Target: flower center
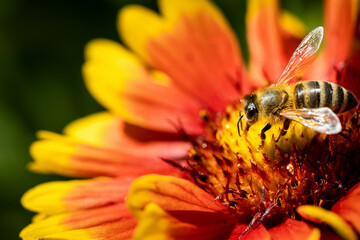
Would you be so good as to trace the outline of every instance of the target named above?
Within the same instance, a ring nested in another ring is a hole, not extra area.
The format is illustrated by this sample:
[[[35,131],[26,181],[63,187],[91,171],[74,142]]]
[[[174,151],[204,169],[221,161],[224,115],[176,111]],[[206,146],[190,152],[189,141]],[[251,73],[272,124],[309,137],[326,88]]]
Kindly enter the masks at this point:
[[[261,214],[263,223],[275,223],[284,217],[299,218],[295,210],[298,205],[309,204],[329,208],[352,186],[360,180],[360,133],[359,129],[360,121],[359,110],[348,112],[340,116],[343,128],[342,133],[334,135],[319,134],[295,122],[291,122],[287,133],[275,142],[281,131],[283,122],[276,123],[266,132],[264,143],[261,139],[261,130],[267,124],[261,119],[246,132],[242,131],[238,134],[237,124],[240,106],[230,106],[224,115],[215,117],[212,121],[205,117],[207,133],[196,140],[190,153],[189,163],[194,181],[202,188],[213,195],[215,200],[225,205],[241,220],[249,221],[255,214]]]

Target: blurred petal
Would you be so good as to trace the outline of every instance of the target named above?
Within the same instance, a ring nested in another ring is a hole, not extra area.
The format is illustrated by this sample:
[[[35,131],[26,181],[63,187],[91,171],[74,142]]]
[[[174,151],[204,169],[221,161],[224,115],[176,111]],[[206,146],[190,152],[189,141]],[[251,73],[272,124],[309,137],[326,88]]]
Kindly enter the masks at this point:
[[[325,226],[324,226],[320,228],[321,232],[321,236],[320,240],[343,240],[343,238],[338,235],[329,228],[328,228]]]
[[[65,130],[68,135],[64,136],[44,131],[39,133],[39,140],[31,145],[31,154],[35,161],[30,164],[30,168],[35,171],[46,173],[56,173],[64,175],[85,177],[98,176],[129,176],[136,177],[144,174],[151,173],[175,174],[180,172],[168,164],[161,160],[161,157],[168,158],[176,158],[185,157],[189,149],[189,144],[185,142],[173,141],[172,142],[160,141],[141,143],[133,139],[131,141],[129,136],[125,137],[124,128],[124,123],[119,119],[109,114],[105,113],[84,118],[73,123]]]
[[[160,72],[151,71],[145,68],[140,60],[117,43],[109,40],[98,39],[89,43],[86,48],[86,62],[83,68],[84,77],[88,88],[95,98],[107,108],[127,121],[131,123],[139,126],[163,131],[176,132],[180,124],[188,134],[199,134],[203,132],[200,115],[199,117],[200,104],[189,97],[177,89],[166,75]]]
[[[306,77],[309,79],[322,79],[333,82],[338,83],[340,79],[338,79],[337,74],[338,72],[343,70],[344,65],[349,56],[354,37],[356,22],[358,15],[358,0],[345,0],[341,1],[335,0],[327,0],[325,3],[325,10],[324,8],[325,16],[324,37],[325,41],[323,54],[321,58],[312,65]]]
[[[269,231],[273,240],[281,240],[285,239],[300,240],[316,240],[320,239],[320,230],[316,228],[310,226],[309,224],[295,220],[291,219],[286,219],[283,223],[277,226],[270,229]]]
[[[266,240],[272,240],[270,233],[269,233],[265,227],[261,224],[257,227],[254,229],[249,230],[248,232],[243,235],[240,235],[245,231],[248,226],[247,224],[243,224],[241,225],[237,225],[236,227],[231,234],[228,240],[239,240],[239,238],[242,240],[259,240],[257,239]]]
[[[340,236],[345,239],[351,240],[355,240],[358,239],[356,234],[350,226],[337,214],[331,211],[326,210],[320,207],[309,205],[298,206],[297,211],[303,218],[316,223],[324,222],[325,223],[332,227],[336,233]]]
[[[351,55],[347,62],[348,63],[345,68],[343,76],[341,78],[341,82],[340,84],[346,88],[352,91],[359,100],[360,98],[360,16],[359,18],[360,13],[360,9],[358,9],[358,18],[356,26],[356,33],[352,48]]]
[[[119,30],[125,42],[136,52],[141,56],[153,67],[167,74],[177,86],[190,96],[195,97],[201,104],[203,108],[215,111],[224,110],[227,104],[239,98],[239,86],[242,92],[249,89],[244,77],[244,67],[239,54],[239,48],[233,33],[220,12],[210,1],[202,0],[195,1],[189,0],[178,1],[174,0],[159,1],[162,17],[147,9],[139,6],[127,6],[119,13]]]
[[[280,17],[280,21],[281,33],[286,57],[284,57],[288,60],[290,59],[298,45],[301,43],[302,39],[306,36],[307,30],[305,25],[300,19],[290,12],[285,10],[282,10]]]
[[[281,30],[279,22],[279,15],[280,17],[278,2],[275,0],[247,0],[247,7],[246,21],[247,33],[247,41],[249,46],[250,60],[250,76],[257,84],[257,86],[264,86],[269,80],[272,84],[278,79],[286,64],[287,59],[285,59],[284,51],[281,36]]]
[[[331,210],[339,215],[346,221],[352,225],[357,231],[359,234],[360,232],[360,183],[359,183],[353,187],[346,196],[342,197],[333,207]]]

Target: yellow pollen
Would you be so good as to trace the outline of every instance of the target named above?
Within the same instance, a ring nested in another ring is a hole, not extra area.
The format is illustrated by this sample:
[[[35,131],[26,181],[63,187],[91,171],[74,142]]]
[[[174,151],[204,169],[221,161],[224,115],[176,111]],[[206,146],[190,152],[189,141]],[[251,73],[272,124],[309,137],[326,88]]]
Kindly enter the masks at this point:
[[[360,122],[360,114],[348,113],[340,118],[344,129],[351,129],[344,134],[331,135],[319,134],[297,122],[291,122],[287,132],[277,140],[283,127],[283,121],[272,122],[271,127],[265,134],[265,139],[261,138],[261,131],[267,123],[262,117],[245,132],[246,124],[243,120],[239,136],[237,124],[241,106],[229,106],[224,114],[214,119],[210,119],[206,114],[202,115],[207,125],[206,134],[198,138],[193,144],[193,150],[190,151],[188,163],[195,182],[202,188],[213,195],[215,200],[220,202],[236,214],[240,220],[250,221],[253,215],[267,213],[266,217],[270,222],[279,221],[284,217],[294,217],[295,207],[305,204],[312,204],[320,206],[335,202],[343,192],[345,188],[334,188],[338,182],[349,187],[352,182],[348,180],[348,176],[358,171],[351,165],[344,165],[340,163],[355,161],[353,156],[360,156],[359,144],[360,134],[359,128]]]
[[[265,132],[265,136],[264,144],[262,144],[261,135],[261,131],[268,122],[262,119],[250,127],[249,132],[244,132],[246,124],[242,119],[242,130],[240,126],[240,137],[238,133],[237,123],[239,118],[239,108],[230,106],[227,110],[228,116],[221,119],[221,129],[216,133],[216,138],[222,146],[231,149],[231,151],[245,159],[249,162],[256,162],[256,164],[263,165],[263,152],[271,158],[275,156],[277,147],[285,152],[292,151],[294,147],[298,150],[300,150],[316,136],[316,132],[298,123],[292,122],[285,136],[280,137],[279,141],[275,142],[279,135],[283,126],[283,121],[272,123],[272,127],[267,131]]]

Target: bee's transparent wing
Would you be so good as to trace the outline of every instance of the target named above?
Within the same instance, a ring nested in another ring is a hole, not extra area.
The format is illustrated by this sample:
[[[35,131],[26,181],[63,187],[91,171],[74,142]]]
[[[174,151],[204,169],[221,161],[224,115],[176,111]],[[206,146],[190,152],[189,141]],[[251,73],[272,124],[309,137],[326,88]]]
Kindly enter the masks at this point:
[[[336,114],[330,109],[326,107],[316,108],[311,109],[307,108],[287,110],[280,112],[280,115],[286,118],[290,119],[318,132],[328,134],[336,134],[342,131],[342,127],[340,121]]]
[[[277,81],[276,84],[286,83],[287,82],[294,77],[300,75],[308,64],[312,62],[314,53],[319,49],[323,36],[324,29],[320,26],[311,31],[302,41],[296,49],[293,54],[284,70]]]

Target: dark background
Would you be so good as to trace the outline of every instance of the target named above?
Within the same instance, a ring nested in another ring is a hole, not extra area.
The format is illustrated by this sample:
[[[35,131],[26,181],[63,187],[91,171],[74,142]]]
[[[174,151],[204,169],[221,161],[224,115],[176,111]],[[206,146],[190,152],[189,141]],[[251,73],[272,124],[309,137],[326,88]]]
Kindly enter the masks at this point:
[[[28,189],[40,183],[51,180],[65,179],[58,176],[44,176],[31,173],[26,168],[26,164],[31,161],[28,151],[29,146],[35,139],[35,131],[42,129],[60,132],[65,125],[73,120],[102,110],[101,106],[89,95],[83,83],[80,69],[83,62],[83,50],[86,43],[93,38],[107,38],[119,41],[115,25],[118,8],[130,3],[139,3],[156,10],[156,0],[150,0],[51,0],[0,0],[0,7],[0,215],[0,239],[18,239],[18,232],[29,223],[33,214],[23,209],[19,202],[21,195]],[[222,9],[233,27],[240,40],[245,57],[247,58],[244,26],[245,0],[216,0],[217,5]],[[289,9],[303,20],[310,29],[322,23],[322,2],[311,0],[282,1],[283,7]]]

